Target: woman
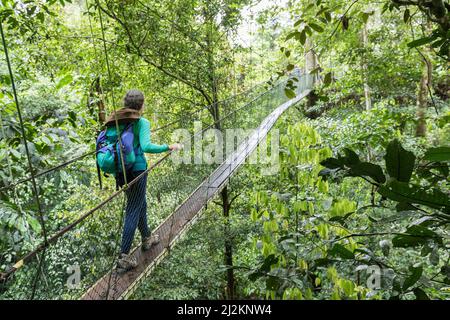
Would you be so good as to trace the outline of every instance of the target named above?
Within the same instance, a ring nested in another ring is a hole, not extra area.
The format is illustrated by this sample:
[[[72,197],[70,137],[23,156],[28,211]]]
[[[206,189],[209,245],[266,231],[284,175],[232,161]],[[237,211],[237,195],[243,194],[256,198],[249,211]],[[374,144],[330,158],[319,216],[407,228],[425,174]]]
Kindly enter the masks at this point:
[[[116,119],[119,123],[120,133],[128,125],[132,122],[134,135],[134,148],[136,159],[131,170],[126,173],[126,181],[130,182],[140,175],[142,175],[130,188],[125,191],[127,196],[127,202],[125,219],[121,244],[121,253],[117,263],[117,267],[118,271],[126,271],[137,267],[137,261],[129,255],[132,243],[136,229],[139,229],[142,239],[142,250],[148,250],[154,245],[159,243],[159,234],[151,234],[147,221],[147,214],[146,191],[147,173],[143,174],[147,168],[147,164],[144,153],[160,153],[172,150],[178,150],[182,147],[178,144],[166,145],[168,144],[159,145],[151,142],[150,127],[150,121],[141,116],[144,110],[144,95],[138,90],[129,90],[124,97],[124,108],[118,110],[114,113],[106,120],[107,132],[107,136],[117,136],[115,123]],[[126,183],[122,171],[116,175],[116,181],[119,188]]]

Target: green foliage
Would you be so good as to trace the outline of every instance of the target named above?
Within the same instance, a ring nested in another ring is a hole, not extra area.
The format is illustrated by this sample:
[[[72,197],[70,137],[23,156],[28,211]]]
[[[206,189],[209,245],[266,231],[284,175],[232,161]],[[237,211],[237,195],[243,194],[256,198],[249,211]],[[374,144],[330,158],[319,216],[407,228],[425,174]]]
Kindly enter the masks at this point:
[[[431,148],[426,151],[423,159],[425,160],[437,162],[444,161],[450,161],[450,147],[434,147],[436,148]]]
[[[271,176],[262,175],[258,166],[246,166],[233,178],[231,190],[240,194],[233,203],[230,220],[222,219],[220,206],[210,205],[203,219],[178,244],[131,298],[214,299],[226,297],[226,273],[231,266],[224,266],[224,240],[232,242],[237,298],[307,299],[448,299],[450,281],[448,224],[450,211],[449,190],[450,130],[448,104],[448,22],[439,1],[427,2],[427,7],[387,0],[378,3],[325,0],[292,1],[286,9],[272,4],[256,13],[248,36],[241,40],[240,27],[251,0],[103,1],[71,5],[71,0],[23,1],[3,0],[0,12],[10,52],[33,168],[38,173],[91,150],[98,128],[98,103],[105,103],[107,113],[119,106],[125,90],[136,87],[145,92],[147,116],[155,127],[180,120],[179,127],[189,128],[193,119],[210,123],[213,117],[227,113],[233,103],[192,114],[199,107],[238,93],[272,76],[268,86],[289,74],[284,93],[287,98],[296,98],[299,73],[304,71],[305,54],[313,53],[316,64],[310,71],[319,81],[306,106],[297,105],[299,110],[317,112],[315,120],[305,120],[292,108],[279,127],[282,132],[279,171]],[[76,298],[110,268],[112,257],[116,257],[121,199],[117,199],[47,251],[43,283],[38,298]],[[106,179],[105,191],[98,190],[94,160],[90,158],[36,179],[48,234],[52,234],[74,220],[114,191],[112,179]],[[30,182],[14,188],[0,190],[0,272],[6,269],[43,240],[41,225]],[[30,173],[6,64],[0,66],[0,189]],[[161,179],[151,179],[148,195],[150,225],[158,225],[207,174],[205,167],[161,167]],[[425,138],[415,138],[417,119],[417,86],[423,77],[423,57],[432,65],[424,115],[427,133]],[[24,292],[34,277],[38,260],[24,267],[0,294],[5,298],[28,298]],[[67,265],[80,262],[84,277],[81,289],[68,292],[64,287]],[[262,99],[253,112],[240,112],[238,121],[255,127],[270,101]],[[383,268],[381,288],[373,289],[367,283],[373,265]],[[155,133],[155,141],[169,141],[171,128]],[[369,86],[372,108],[366,111],[364,86]],[[102,43],[98,8],[102,12],[106,41]],[[108,51],[111,75],[107,70],[103,44]],[[361,38],[363,28],[367,28],[367,44]],[[294,24],[285,28],[287,15]]]
[[[355,155],[348,151],[346,156],[342,156],[337,159],[331,157],[320,163],[332,170],[322,171],[322,176],[337,174],[338,171],[348,172],[343,176],[369,176],[373,179],[369,182],[375,186],[377,191],[381,196],[380,200],[387,199],[398,203],[397,210],[413,210],[417,216],[416,220],[409,225],[404,232],[396,232],[392,242],[394,248],[422,248],[422,253],[429,243],[434,243],[436,247],[445,248],[445,226],[449,225],[450,199],[444,190],[448,190],[448,186],[441,185],[443,190],[437,188],[440,184],[432,186],[421,186],[410,182],[411,177],[420,182],[420,176],[424,175],[424,171],[433,170],[429,165],[436,159],[440,160],[441,152],[445,151],[445,147],[433,148],[426,150],[424,160],[432,160],[424,164],[415,164],[415,155],[411,152],[404,149],[398,140],[393,140],[388,144],[385,156],[385,167],[391,179],[386,182],[370,175],[368,172],[360,171],[355,172],[354,167],[359,164],[354,162]],[[410,266],[410,275],[405,278],[401,290],[396,290],[403,294],[409,291],[419,280],[423,273],[423,267]],[[413,289],[417,298],[423,299],[427,296],[423,290],[417,287]],[[440,262],[438,257],[430,254],[430,260],[434,266]],[[448,181],[448,173],[441,178]],[[373,164],[383,174],[381,167]],[[383,249],[385,256],[389,255],[388,251]],[[386,248],[386,242],[383,242],[383,247]],[[417,173],[420,167],[421,173]]]
[[[412,174],[415,162],[415,157],[413,153],[404,149],[398,140],[394,140],[388,144],[385,157],[386,169],[390,177],[395,179],[401,182],[409,182]]]
[[[330,169],[335,169],[334,173],[344,171],[346,176],[366,176],[372,178],[373,183],[379,188],[378,191],[382,196],[401,203],[414,204],[421,204],[433,208],[441,209],[445,212],[450,212],[450,201],[447,195],[439,189],[427,187],[422,187],[418,185],[408,184],[414,169],[415,163],[415,157],[413,153],[405,150],[397,140],[393,140],[388,144],[385,159],[386,169],[391,179],[385,185],[386,179],[381,167],[375,164],[355,161],[355,154],[348,152],[346,156],[340,156],[337,158],[330,158],[320,163]],[[332,174],[332,171],[322,171],[322,176]],[[422,175],[424,170],[432,170],[422,168]],[[430,154],[430,151],[426,151],[425,154]]]
[[[282,162],[278,179],[269,180],[268,191],[256,193],[251,218],[261,224],[264,232],[258,239],[255,248],[265,259],[249,276],[249,280],[266,279],[265,296],[270,298],[301,299],[327,298],[332,299],[379,299],[383,298],[424,299],[445,296],[446,274],[441,269],[448,257],[446,250],[448,243],[445,234],[448,223],[448,195],[444,193],[448,174],[428,185],[422,178],[424,171],[437,172],[433,161],[405,149],[399,139],[395,139],[381,147],[376,148],[384,139],[364,140],[377,153],[372,155],[373,159],[378,159],[382,164],[362,160],[366,155],[358,155],[351,146],[361,141],[360,137],[348,136],[349,132],[363,134],[358,131],[347,131],[348,117],[336,127],[330,127],[330,116],[312,123],[326,135],[331,134],[325,141],[340,151],[337,157],[330,157],[317,133],[305,123],[297,124],[287,129],[285,140],[282,136]],[[360,121],[361,127],[371,126],[371,137],[392,135],[391,127],[383,121],[395,119],[393,125],[402,119],[389,118],[373,123],[369,122],[380,118],[380,110],[375,109],[369,113],[352,115],[353,120]],[[368,266],[374,264],[386,265],[380,291],[371,290],[365,282],[369,275],[364,273]],[[420,150],[419,154],[439,154],[446,149],[434,147]],[[352,265],[356,265],[357,283]],[[325,180],[338,183],[329,186]],[[362,150],[367,150],[364,144]]]

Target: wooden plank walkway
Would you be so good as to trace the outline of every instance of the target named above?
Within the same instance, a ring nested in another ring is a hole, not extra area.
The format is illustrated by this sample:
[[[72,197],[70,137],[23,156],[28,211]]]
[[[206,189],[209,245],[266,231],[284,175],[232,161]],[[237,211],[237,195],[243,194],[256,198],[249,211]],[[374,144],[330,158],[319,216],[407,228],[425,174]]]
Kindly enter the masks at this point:
[[[279,106],[264,119],[256,130],[246,138],[230,156],[207,178],[197,187],[183,203],[153,231],[160,235],[160,243],[147,252],[142,251],[140,246],[132,250],[132,256],[138,260],[138,267],[123,274],[119,274],[115,270],[111,270],[98,281],[80,298],[86,300],[122,299],[130,296],[141,280],[145,278],[166,255],[185,231],[197,220],[206,204],[228,183],[229,179],[264,138],[284,111],[307,95],[310,90],[306,90],[295,98]]]

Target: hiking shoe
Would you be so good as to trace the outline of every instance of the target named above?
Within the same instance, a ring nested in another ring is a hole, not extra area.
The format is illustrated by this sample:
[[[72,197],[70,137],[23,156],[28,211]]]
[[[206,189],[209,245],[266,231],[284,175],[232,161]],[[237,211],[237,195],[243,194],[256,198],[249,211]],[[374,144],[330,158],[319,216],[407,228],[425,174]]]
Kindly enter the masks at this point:
[[[117,270],[120,272],[125,272],[135,268],[138,264],[135,258],[134,258],[130,255],[124,254],[122,253],[119,258],[117,262]]]
[[[157,244],[160,242],[160,238],[158,234],[155,234],[150,236],[142,239],[142,250],[146,251],[150,250],[152,246]]]

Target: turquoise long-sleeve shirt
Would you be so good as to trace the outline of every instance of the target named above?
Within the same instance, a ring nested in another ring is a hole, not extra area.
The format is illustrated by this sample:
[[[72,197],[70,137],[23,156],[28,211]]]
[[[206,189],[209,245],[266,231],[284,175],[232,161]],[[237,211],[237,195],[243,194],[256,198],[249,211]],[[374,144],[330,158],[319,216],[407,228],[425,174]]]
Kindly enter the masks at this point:
[[[161,145],[152,143],[151,140],[151,126],[150,121],[142,117],[133,124],[134,135],[134,145],[136,152],[136,160],[133,166],[132,171],[139,171],[147,169],[147,162],[144,153],[161,153],[169,150],[169,146],[166,144]],[[115,125],[110,127],[108,127],[106,134],[109,137],[117,137]],[[124,129],[125,125],[122,124],[118,126],[120,130]]]

